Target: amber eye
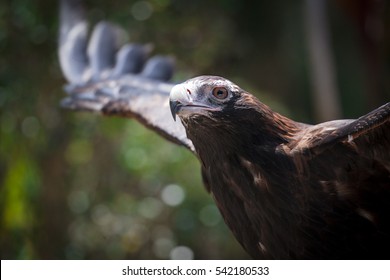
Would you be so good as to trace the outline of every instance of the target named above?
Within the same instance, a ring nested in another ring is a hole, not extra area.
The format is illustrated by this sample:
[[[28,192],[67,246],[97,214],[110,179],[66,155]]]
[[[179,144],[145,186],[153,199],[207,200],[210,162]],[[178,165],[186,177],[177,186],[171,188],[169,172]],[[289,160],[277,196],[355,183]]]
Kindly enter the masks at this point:
[[[226,88],[222,87],[215,87],[212,92],[213,96],[218,99],[224,99],[228,97],[228,90]]]

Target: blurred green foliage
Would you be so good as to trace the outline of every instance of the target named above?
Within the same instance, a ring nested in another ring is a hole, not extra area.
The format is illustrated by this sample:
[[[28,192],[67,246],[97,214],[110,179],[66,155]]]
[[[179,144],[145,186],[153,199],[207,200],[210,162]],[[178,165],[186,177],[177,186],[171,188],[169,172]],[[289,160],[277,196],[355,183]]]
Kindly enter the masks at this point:
[[[42,0],[31,0],[0,1],[0,254],[2,259],[89,259],[248,258],[224,224],[210,196],[203,188],[198,160],[187,151],[168,142],[133,121],[65,111],[59,107],[64,82],[59,68],[56,50],[58,22],[58,9],[56,1]],[[102,19],[109,19],[124,27],[132,41],[154,44],[156,53],[171,54],[176,57],[179,70],[175,77],[176,81],[200,74],[214,74],[227,77],[258,96],[276,110],[302,121],[314,121],[310,103],[309,70],[302,17],[303,1],[242,1],[238,0],[198,1],[170,0],[128,1],[88,1],[90,21],[95,22]],[[342,0],[329,2],[328,6],[338,78],[344,112],[349,117],[355,117],[370,109],[366,105],[368,85],[359,29],[348,13],[352,8]],[[384,3],[382,17],[376,19],[382,23],[379,60],[381,77],[388,77],[389,63],[388,8]],[[380,84],[383,103],[388,99],[388,80]]]

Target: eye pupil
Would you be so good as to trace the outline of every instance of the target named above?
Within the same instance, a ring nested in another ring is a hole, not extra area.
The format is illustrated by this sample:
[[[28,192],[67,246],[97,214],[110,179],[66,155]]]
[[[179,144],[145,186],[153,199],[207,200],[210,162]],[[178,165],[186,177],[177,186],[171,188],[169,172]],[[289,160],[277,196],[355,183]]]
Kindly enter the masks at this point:
[[[217,87],[213,89],[212,93],[215,98],[220,99],[224,99],[228,97],[228,92],[226,88],[222,87]]]

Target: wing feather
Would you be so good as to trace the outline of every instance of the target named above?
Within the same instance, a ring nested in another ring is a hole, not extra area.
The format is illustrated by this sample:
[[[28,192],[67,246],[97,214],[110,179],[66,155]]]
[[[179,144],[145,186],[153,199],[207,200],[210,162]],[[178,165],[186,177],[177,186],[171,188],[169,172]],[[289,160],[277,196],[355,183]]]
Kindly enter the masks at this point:
[[[387,103],[382,106],[363,116],[355,120],[341,120],[333,121],[309,127],[302,131],[295,140],[289,143],[288,147],[291,153],[300,153],[312,156],[315,156],[321,153],[339,143],[345,143],[350,145],[359,150],[363,154],[369,154],[383,157],[386,154],[388,159],[390,156],[390,103]]]
[[[156,56],[146,60],[151,49],[150,45],[126,44],[120,48],[121,32],[118,27],[106,22],[100,22],[94,29],[88,44],[88,26],[84,16],[85,12],[79,1],[73,0],[64,1],[61,4],[61,21],[59,47],[59,57],[62,70],[69,83],[64,89],[69,95],[61,101],[61,106],[74,110],[97,112],[106,115],[134,118],[142,124],[176,144],[184,146],[194,152],[194,148],[191,141],[187,138],[185,130],[181,123],[173,120],[169,108],[169,94],[173,84],[166,82],[172,77],[174,60],[170,57]]]

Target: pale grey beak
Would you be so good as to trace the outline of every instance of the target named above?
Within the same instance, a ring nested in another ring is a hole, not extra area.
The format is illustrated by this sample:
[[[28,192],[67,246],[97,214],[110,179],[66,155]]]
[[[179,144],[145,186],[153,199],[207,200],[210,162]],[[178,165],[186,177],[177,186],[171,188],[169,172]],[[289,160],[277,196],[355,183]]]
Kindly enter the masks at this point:
[[[171,114],[172,114],[174,120],[176,121],[176,116],[177,114],[183,106],[184,105],[191,104],[192,100],[185,87],[181,84],[180,84],[173,87],[170,93],[170,98],[169,98]]]

